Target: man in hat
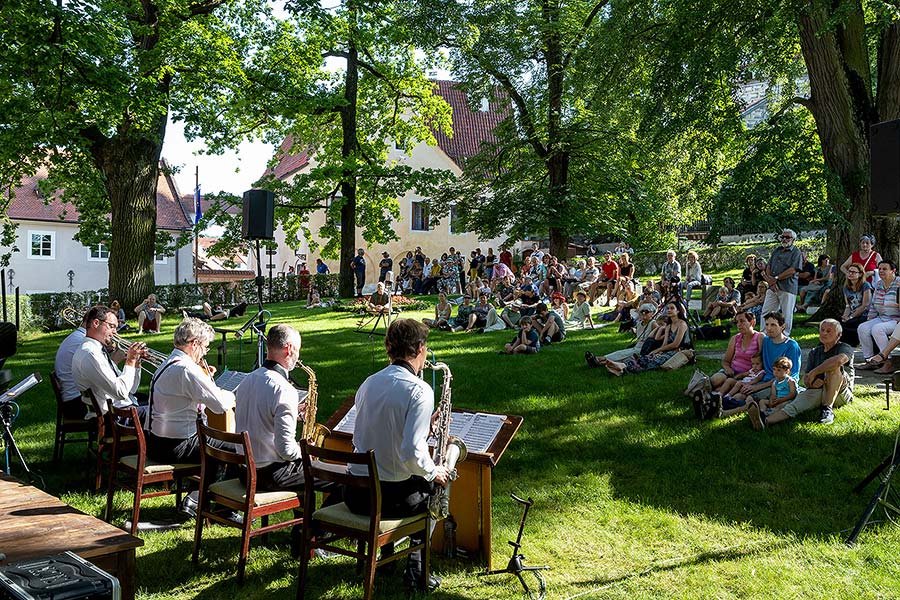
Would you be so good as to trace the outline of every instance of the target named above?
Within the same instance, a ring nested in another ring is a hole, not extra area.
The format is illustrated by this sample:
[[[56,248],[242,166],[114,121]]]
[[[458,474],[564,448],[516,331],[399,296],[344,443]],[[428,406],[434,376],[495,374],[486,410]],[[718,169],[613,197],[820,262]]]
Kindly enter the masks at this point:
[[[384,283],[387,277],[388,277],[388,273],[392,271],[393,261],[388,252],[384,251],[382,254],[382,258],[379,264],[380,273],[378,281]]]

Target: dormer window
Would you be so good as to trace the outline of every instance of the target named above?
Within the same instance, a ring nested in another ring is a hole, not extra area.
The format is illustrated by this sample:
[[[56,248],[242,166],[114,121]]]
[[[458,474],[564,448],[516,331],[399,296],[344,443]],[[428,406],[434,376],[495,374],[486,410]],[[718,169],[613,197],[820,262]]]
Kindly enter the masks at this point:
[[[488,98],[482,98],[480,102],[479,111],[482,112],[489,112],[490,107],[489,106],[489,102]]]

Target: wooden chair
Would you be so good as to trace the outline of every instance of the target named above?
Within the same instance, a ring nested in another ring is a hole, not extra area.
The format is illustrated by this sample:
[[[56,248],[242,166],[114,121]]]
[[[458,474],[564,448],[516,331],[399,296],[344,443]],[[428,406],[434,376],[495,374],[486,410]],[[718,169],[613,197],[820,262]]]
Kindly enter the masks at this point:
[[[300,553],[297,599],[303,600],[310,554],[317,548],[356,558],[358,568],[364,566],[364,600],[371,600],[376,568],[392,562],[419,549],[423,549],[423,572],[422,589],[427,589],[430,573],[430,543],[431,517],[427,512],[400,519],[381,519],[381,492],[373,450],[366,453],[354,453],[316,447],[301,441],[301,447],[306,485],[305,489],[303,531],[304,546]],[[370,498],[370,514],[365,516],[352,513],[344,502],[315,510],[313,481],[328,481],[368,490]],[[424,532],[425,541],[377,560],[378,548],[418,532]],[[368,470],[368,477],[351,476],[345,468],[335,469],[333,463],[365,465]],[[350,539],[357,542],[355,551],[334,545],[335,541]],[[316,539],[316,534],[330,533],[335,536],[322,541]]]
[[[148,459],[146,455],[146,441],[136,407],[132,406],[127,408],[111,408],[113,437],[105,520],[110,523],[114,493],[117,488],[131,491],[134,495],[131,524],[131,534],[136,536],[138,525],[141,499],[176,494],[176,506],[180,505],[182,492],[186,490],[181,481],[188,477],[199,475],[201,465],[188,463],[162,464]],[[167,488],[144,493],[143,486],[165,482]],[[174,490],[169,487],[169,482],[175,482]]]
[[[230,433],[211,428],[198,421],[197,425],[201,451],[201,477],[193,553],[192,559],[194,564],[198,563],[204,521],[208,519],[213,522],[242,529],[241,546],[238,564],[238,581],[243,582],[251,537],[266,534],[273,530],[300,525],[304,518],[296,516],[302,504],[298,493],[289,491],[256,492],[256,469],[248,432]],[[238,479],[216,481],[219,464],[229,465],[246,470],[246,485]],[[269,526],[269,515],[287,510],[295,511],[295,517]],[[214,511],[210,508],[213,502],[228,509],[242,513],[244,521],[240,522],[221,511]],[[209,445],[208,438],[234,445],[234,450],[219,449]],[[252,529],[252,521],[260,517],[262,527]]]
[[[88,398],[95,416],[92,424],[96,432],[96,440],[97,444],[95,452],[96,456],[95,491],[101,490],[103,468],[111,463],[112,448],[113,440],[109,413],[103,414],[100,409],[99,404],[91,389],[87,389],[82,392],[83,397]]]
[[[54,370],[50,374],[51,385],[56,399],[57,408],[55,436],[53,452],[53,463],[57,462],[63,458],[65,444],[78,443],[85,443],[87,454],[89,458],[95,434],[94,424],[91,420],[81,419],[68,419],[64,417],[63,408],[63,400],[60,382]],[[69,438],[71,434],[84,434],[86,435]],[[73,401],[81,402],[81,399]]]

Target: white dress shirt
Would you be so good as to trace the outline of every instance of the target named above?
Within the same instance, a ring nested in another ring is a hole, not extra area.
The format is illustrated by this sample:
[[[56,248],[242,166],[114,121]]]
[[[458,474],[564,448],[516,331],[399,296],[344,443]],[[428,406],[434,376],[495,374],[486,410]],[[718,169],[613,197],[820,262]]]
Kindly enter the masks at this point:
[[[86,337],[86,331],[84,327],[78,327],[63,340],[56,354],[54,368],[56,375],[60,382],[62,398],[65,401],[80,399],[81,395],[81,391],[76,384],[72,369],[73,358],[76,352],[82,345]]]
[[[358,390],[355,398],[356,416],[353,438],[354,452],[374,451],[380,481],[403,481],[412,476],[421,476],[430,482],[434,477],[435,465],[432,459],[427,442],[430,431],[431,417],[434,410],[434,394],[432,388],[402,365],[391,365],[367,378]],[[367,474],[364,465],[351,465],[350,472],[361,477]]]
[[[199,404],[204,404],[214,412],[220,414],[235,407],[235,395],[230,391],[218,388],[212,378],[182,350],[174,349],[165,362],[159,368],[153,380],[151,402],[152,418],[149,410],[145,422],[145,428],[161,438],[186,439],[196,433],[196,418]]]
[[[271,464],[299,460],[301,456],[300,447],[296,440],[299,397],[297,389],[289,382],[283,369],[279,366],[277,371],[263,366],[250,373],[241,383],[235,391],[236,402],[235,417],[236,431],[248,431],[253,455],[257,467],[264,467]]]
[[[86,336],[84,341],[74,356],[72,362],[72,370],[77,387],[81,390],[91,389],[103,414],[108,412],[108,404],[110,400],[116,408],[123,408],[137,404],[132,395],[138,388],[140,381],[140,368],[125,365],[121,371],[117,367],[105,353],[101,344],[98,340]]]

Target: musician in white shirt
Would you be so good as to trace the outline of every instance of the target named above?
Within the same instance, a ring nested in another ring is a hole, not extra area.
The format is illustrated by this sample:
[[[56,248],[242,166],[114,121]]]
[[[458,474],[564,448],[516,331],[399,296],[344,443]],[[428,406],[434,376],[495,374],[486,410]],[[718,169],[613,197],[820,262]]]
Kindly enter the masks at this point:
[[[400,518],[424,512],[436,485],[447,485],[449,475],[446,467],[434,465],[427,443],[434,409],[434,392],[419,376],[425,362],[428,327],[411,319],[399,319],[389,326],[384,343],[392,364],[367,378],[357,392],[355,400],[356,416],[353,437],[354,452],[374,451],[382,491],[382,518]],[[344,499],[350,510],[358,514],[368,515],[370,510],[368,491],[347,487]],[[406,587],[419,587],[421,580],[422,550],[410,554],[404,577]],[[363,467],[352,465],[350,471],[355,475],[365,475]],[[432,575],[429,590],[440,585],[440,579]],[[412,543],[422,542],[413,538]]]
[[[85,317],[85,322],[87,326],[85,339],[81,346],[74,354],[72,362],[72,372],[77,386],[82,391],[90,389],[93,393],[103,414],[107,413],[109,402],[119,408],[139,404],[135,394],[140,382],[140,362],[146,351],[146,344],[139,342],[132,343],[126,355],[124,367],[121,371],[103,349],[112,345],[114,334],[118,326],[118,320],[114,312],[104,306],[95,306],[90,309]],[[138,406],[139,413],[143,416],[147,406]]]
[[[297,418],[306,404],[300,404],[298,391],[289,380],[289,373],[298,362],[301,340],[299,333],[289,325],[279,324],[270,329],[267,336],[267,359],[262,366],[249,374],[235,390],[236,402],[235,422],[237,431],[248,431],[257,471],[257,490],[301,490],[304,482],[300,447],[296,439]]]
[[[215,335],[211,326],[197,318],[187,318],[178,325],[174,333],[174,350],[155,373],[151,385],[149,409],[144,424],[148,447],[148,456],[153,460],[164,463],[199,463],[200,455],[196,424],[199,405],[204,405],[218,415],[235,407],[235,396],[231,391],[220,389],[213,379],[214,372],[210,366],[205,369],[201,364]],[[208,440],[213,446],[217,440]]]
[[[66,419],[81,419],[86,416],[88,407],[81,401],[81,391],[77,385],[72,370],[72,364],[75,353],[83,344],[86,334],[86,320],[87,312],[82,319],[81,325],[68,335],[60,345],[55,357],[54,370],[59,381],[63,403],[63,414]]]

